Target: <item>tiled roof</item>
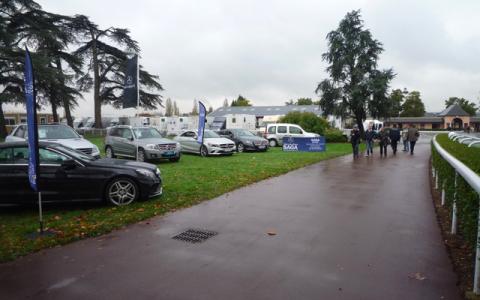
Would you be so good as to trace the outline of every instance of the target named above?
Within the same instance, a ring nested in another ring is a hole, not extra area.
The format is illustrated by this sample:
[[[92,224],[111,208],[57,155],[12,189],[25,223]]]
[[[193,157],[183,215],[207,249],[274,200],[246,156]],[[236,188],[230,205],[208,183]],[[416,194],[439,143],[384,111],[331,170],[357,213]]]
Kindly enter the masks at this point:
[[[469,114],[463,110],[461,106],[457,104],[455,104],[446,108],[446,109],[437,115],[442,116],[469,116]]]
[[[230,114],[243,114],[260,116],[281,115],[285,115],[289,112],[293,111],[308,112],[312,112],[320,116],[322,112],[318,105],[288,105],[284,106],[250,106],[222,107],[217,109],[207,116],[213,117],[217,117],[224,116]]]

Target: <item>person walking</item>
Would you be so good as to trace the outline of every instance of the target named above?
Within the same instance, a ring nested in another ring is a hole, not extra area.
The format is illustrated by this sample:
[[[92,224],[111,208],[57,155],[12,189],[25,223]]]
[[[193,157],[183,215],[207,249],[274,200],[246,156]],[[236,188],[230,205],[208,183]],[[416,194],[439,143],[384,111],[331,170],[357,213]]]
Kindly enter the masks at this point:
[[[396,124],[394,124],[392,129],[389,130],[389,136],[393,153],[395,156],[397,151],[397,146],[398,142],[400,139],[401,135],[399,129],[398,129]]]
[[[373,155],[373,147],[374,139],[376,135],[375,131],[373,131],[372,126],[372,124],[369,124],[367,131],[365,133],[366,152],[366,157]]]
[[[387,154],[387,148],[390,141],[389,134],[384,128],[385,127],[381,127],[379,134],[380,153],[381,157],[384,155],[386,158]]]
[[[415,125],[413,123],[408,130],[407,137],[410,144],[410,154],[413,155],[414,153],[414,148],[419,136],[419,132]]]
[[[353,151],[353,155],[354,159],[359,157],[359,146],[361,135],[360,137],[360,132],[357,125],[354,125],[353,130],[352,128],[350,139],[352,146]]]
[[[404,148],[403,149],[404,152],[408,152],[409,150],[408,132],[408,126],[407,124],[404,130],[403,128],[402,135],[402,139]]]

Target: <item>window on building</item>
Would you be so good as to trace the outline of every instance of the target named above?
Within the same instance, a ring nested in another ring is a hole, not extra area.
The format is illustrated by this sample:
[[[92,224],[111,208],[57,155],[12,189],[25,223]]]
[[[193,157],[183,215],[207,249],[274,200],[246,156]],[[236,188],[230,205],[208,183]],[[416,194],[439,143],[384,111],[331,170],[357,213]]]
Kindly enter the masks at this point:
[[[236,118],[232,118],[232,123],[236,123]]]
[[[16,122],[15,118],[5,118],[5,125],[9,125],[12,126],[16,124]]]
[[[45,117],[41,117],[40,120],[40,124],[46,124],[46,118]]]
[[[21,118],[21,119],[20,123],[24,124],[27,123],[27,119],[25,118]]]
[[[183,122],[183,118],[179,118],[179,122],[182,123]]]
[[[246,123],[246,117],[244,117],[244,123]]]

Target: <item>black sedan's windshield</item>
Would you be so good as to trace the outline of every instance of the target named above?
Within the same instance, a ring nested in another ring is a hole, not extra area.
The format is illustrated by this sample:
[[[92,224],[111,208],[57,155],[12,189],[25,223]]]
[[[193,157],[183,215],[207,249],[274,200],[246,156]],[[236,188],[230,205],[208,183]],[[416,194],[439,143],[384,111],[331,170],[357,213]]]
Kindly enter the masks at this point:
[[[159,133],[157,129],[153,128],[134,128],[134,132],[136,137],[139,139],[158,138],[162,138],[162,135]]]
[[[40,125],[38,129],[39,137],[39,139],[72,139],[79,138],[79,135],[71,128],[67,126],[61,125],[50,125],[44,126]]]

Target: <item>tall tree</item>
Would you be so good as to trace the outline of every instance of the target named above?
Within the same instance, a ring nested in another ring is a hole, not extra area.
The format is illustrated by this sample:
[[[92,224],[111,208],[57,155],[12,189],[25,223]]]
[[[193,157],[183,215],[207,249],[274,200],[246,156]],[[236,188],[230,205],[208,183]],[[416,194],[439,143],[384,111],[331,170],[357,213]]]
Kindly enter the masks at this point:
[[[423,117],[425,114],[425,108],[424,104],[421,99],[420,92],[416,91],[411,91],[407,96],[402,106],[402,111],[400,115],[402,117]]]
[[[225,107],[229,107],[229,103],[227,98],[225,98],[222,106]]]
[[[377,70],[377,63],[380,55],[383,51],[382,44],[377,40],[373,38],[369,30],[364,28],[359,10],[348,13],[340,23],[338,28],[327,35],[328,51],[321,56],[329,64],[326,70],[331,78],[320,81],[315,92],[321,95],[320,105],[325,115],[332,114],[342,117],[353,117],[363,134],[363,121],[369,113],[373,115],[381,115],[385,113],[385,104],[388,100],[386,96],[390,80],[394,77],[393,69]]]
[[[461,106],[463,110],[469,114],[471,116],[475,116],[479,108],[478,108],[474,102],[471,102],[463,98],[453,97],[449,97],[445,102],[445,106],[448,107],[452,105],[457,104]]]
[[[251,101],[247,99],[241,95],[240,94],[236,100],[232,100],[232,102],[231,106],[252,106]]]
[[[47,91],[48,86],[54,84],[56,79],[55,70],[50,69],[49,62],[53,58],[44,54],[44,46],[49,44],[51,48],[59,45],[64,45],[67,41],[62,30],[61,24],[67,17],[50,13],[43,11],[38,3],[30,0],[6,0],[0,2],[0,137],[5,137],[6,133],[4,116],[2,106],[5,103],[24,103],[23,82],[23,72],[24,48],[27,44],[32,51],[32,56],[35,72],[42,75],[37,77],[37,91],[39,95],[40,104],[45,103],[51,99],[47,97],[41,98],[48,94]]]
[[[82,15],[77,15],[74,20],[74,26],[78,33],[81,45],[75,52],[75,54],[89,61],[88,67],[89,73],[79,81],[82,88],[89,88],[89,85],[93,85],[94,99],[95,127],[99,128],[102,126],[101,121],[101,110],[102,104],[110,103],[115,107],[120,107],[122,104],[122,95],[125,76],[126,62],[129,53],[139,53],[140,49],[137,42],[130,37],[130,33],[128,29],[110,27],[105,29],[101,29],[87,17]],[[149,90],[158,91],[164,90],[158,81],[158,77],[150,74],[140,65],[139,75],[140,87],[140,105],[148,109],[153,109],[162,103],[161,96]],[[93,79],[89,76],[91,71],[93,74]]]
[[[404,100],[408,93],[409,92],[405,89],[403,90],[399,89],[396,89],[392,90],[389,96],[390,111],[389,116],[392,117],[399,117],[402,110],[402,105]]]
[[[169,98],[166,99],[165,110],[165,115],[166,117],[170,117],[173,116],[174,113],[172,100]]]
[[[199,114],[198,109],[198,102],[199,101],[195,100],[193,102],[193,107],[191,113],[192,116],[195,116]]]
[[[176,101],[174,101],[173,104],[173,115],[178,116],[180,116],[180,111]]]

